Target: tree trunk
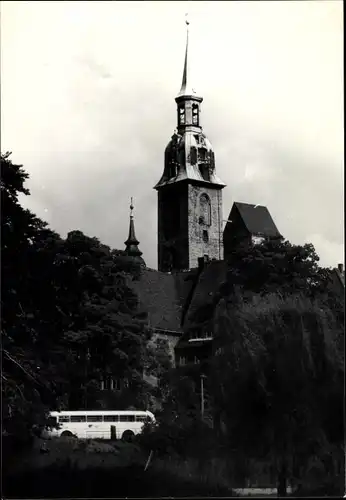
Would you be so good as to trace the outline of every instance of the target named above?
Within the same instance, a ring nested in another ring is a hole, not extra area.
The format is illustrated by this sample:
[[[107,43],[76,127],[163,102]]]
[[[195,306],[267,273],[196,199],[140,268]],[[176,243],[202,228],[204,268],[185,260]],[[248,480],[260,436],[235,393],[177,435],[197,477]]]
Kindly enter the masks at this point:
[[[215,431],[216,435],[219,437],[221,437],[222,430],[221,429],[221,412],[217,410],[214,411],[213,420],[213,424]]]
[[[277,491],[278,497],[286,497],[287,495],[287,467],[286,462],[287,461],[283,460],[280,465],[280,467],[278,475],[278,482]]]

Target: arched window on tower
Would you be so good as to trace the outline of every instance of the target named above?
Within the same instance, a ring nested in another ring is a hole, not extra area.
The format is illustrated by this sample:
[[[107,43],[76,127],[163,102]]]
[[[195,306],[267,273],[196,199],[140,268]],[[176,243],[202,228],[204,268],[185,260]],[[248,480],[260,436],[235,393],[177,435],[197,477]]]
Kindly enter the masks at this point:
[[[199,220],[201,224],[203,224],[209,226],[211,225],[211,203],[208,195],[204,193],[200,196],[200,211],[199,209],[200,215]]]
[[[192,107],[192,121],[193,125],[199,126],[199,109],[198,104],[193,104]]]
[[[184,125],[185,123],[185,109],[184,105],[183,105],[178,108],[178,121],[179,125]]]

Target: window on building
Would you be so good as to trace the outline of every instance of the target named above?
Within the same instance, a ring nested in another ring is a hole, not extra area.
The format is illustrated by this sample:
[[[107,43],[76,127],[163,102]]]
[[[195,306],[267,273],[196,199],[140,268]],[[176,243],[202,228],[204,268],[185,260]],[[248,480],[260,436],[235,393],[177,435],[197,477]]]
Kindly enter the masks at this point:
[[[209,182],[210,180],[210,173],[209,166],[205,163],[201,163],[203,164],[199,165],[199,170],[201,175],[203,179]]]
[[[194,358],[194,364],[199,364],[200,362],[199,358],[196,356]]]
[[[100,390],[103,391],[114,391],[121,390],[121,381],[118,379],[109,376],[107,377],[106,377],[100,381]]]
[[[179,108],[179,125],[184,125],[185,123],[185,109],[183,106]]]
[[[210,200],[208,195],[204,193],[200,197],[200,205],[199,209],[200,213],[200,221],[202,220],[205,225],[210,226],[211,224],[211,205]]]
[[[207,230],[203,230],[203,239],[204,243],[208,243],[209,241],[209,237],[208,232]]]
[[[199,151],[199,158],[201,161],[205,161],[207,157],[207,150],[204,148],[200,148]]]
[[[198,104],[193,104],[192,109],[192,121],[193,125],[199,126],[199,111]]]
[[[184,357],[180,357],[179,362],[180,365],[182,366],[186,364],[186,358]]]
[[[110,390],[115,391],[116,391],[121,389],[120,385],[120,381],[117,379],[111,378],[110,381]]]

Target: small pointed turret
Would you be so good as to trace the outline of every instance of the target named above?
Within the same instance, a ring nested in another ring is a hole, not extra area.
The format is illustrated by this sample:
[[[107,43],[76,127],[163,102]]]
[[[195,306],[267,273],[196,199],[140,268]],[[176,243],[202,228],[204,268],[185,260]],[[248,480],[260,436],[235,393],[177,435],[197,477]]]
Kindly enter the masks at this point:
[[[143,254],[142,253],[138,248],[139,242],[136,238],[135,234],[134,221],[133,211],[134,207],[133,204],[133,200],[131,197],[130,212],[130,217],[129,234],[128,238],[125,242],[126,247],[125,251],[126,255],[133,257],[139,257]]]

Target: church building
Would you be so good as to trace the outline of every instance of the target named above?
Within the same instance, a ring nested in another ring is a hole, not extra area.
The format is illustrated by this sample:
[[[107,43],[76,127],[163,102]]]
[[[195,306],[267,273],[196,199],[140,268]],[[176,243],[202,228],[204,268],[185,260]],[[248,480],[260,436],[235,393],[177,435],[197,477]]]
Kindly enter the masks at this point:
[[[125,254],[141,263],[141,273],[139,278],[130,282],[142,306],[148,313],[149,325],[157,342],[163,341],[168,342],[172,363],[183,364],[185,357],[178,354],[186,351],[186,346],[195,345],[199,342],[206,346],[212,338],[212,332],[199,341],[192,332],[193,316],[198,308],[211,304],[221,285],[226,279],[227,266],[224,257],[243,239],[254,245],[264,238],[278,237],[279,233],[266,207],[243,203],[234,203],[227,220],[223,220],[222,192],[226,185],[217,175],[215,156],[211,143],[203,131],[200,112],[203,99],[191,86],[189,71],[189,32],[187,31],[185,56],[181,88],[175,100],[177,106],[176,129],[165,150],[163,172],[154,188],[158,195],[158,270],[149,269],[145,265],[135,233],[132,201],[131,210],[129,236],[126,242]]]

